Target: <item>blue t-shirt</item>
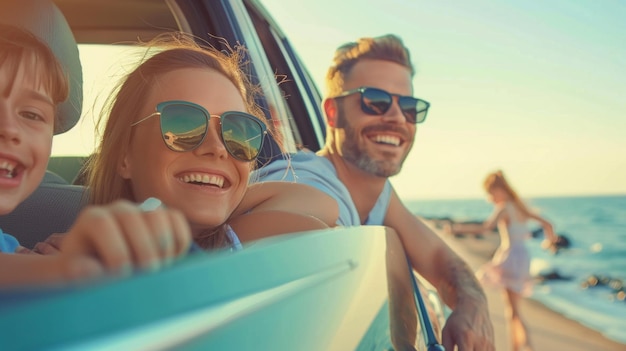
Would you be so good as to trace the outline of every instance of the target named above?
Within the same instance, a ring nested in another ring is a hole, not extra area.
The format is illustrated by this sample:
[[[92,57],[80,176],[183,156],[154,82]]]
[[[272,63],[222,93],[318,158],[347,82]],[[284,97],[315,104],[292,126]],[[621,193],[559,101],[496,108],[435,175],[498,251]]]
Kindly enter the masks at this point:
[[[1,228],[0,230],[0,252],[7,253],[14,253],[17,248],[19,244],[16,238],[8,234],[2,232]]]
[[[358,212],[347,188],[338,178],[336,170],[331,162],[326,158],[309,151],[300,151],[291,155],[290,160],[279,159],[253,172],[251,179],[256,182],[271,181],[288,181],[305,184],[316,188],[333,197],[339,205],[339,217],[336,225],[349,226],[357,226],[362,224]],[[391,183],[387,180],[379,198],[363,224],[370,225],[382,225],[389,205],[391,192]]]

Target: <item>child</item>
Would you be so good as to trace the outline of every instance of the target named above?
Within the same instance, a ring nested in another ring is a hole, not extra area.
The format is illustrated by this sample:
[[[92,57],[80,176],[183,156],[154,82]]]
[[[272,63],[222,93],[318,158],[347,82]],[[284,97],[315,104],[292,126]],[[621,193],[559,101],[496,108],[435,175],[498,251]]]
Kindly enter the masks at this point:
[[[143,212],[135,205],[125,202],[120,202],[105,206],[89,208],[83,212],[67,236],[62,255],[48,256],[13,254],[18,244],[14,237],[0,231],[0,286],[9,286],[66,282],[72,280],[98,276],[105,272],[127,272],[130,268],[127,264],[131,262],[138,266],[149,268],[163,260],[179,255],[187,250],[190,242],[189,228],[181,213],[175,210],[161,210],[150,212]],[[41,181],[47,166],[55,126],[63,116],[55,116],[55,107],[68,97],[68,83],[66,75],[51,50],[31,33],[13,26],[0,24],[0,214],[7,214],[31,194]],[[165,231],[147,230],[157,225]],[[118,259],[121,257],[133,257],[132,261]],[[160,246],[160,242],[172,243]]]
[[[524,245],[524,240],[532,236],[525,223],[530,219],[536,220],[543,226],[547,242],[554,242],[556,238],[551,224],[546,220],[528,208],[509,184],[500,170],[488,175],[484,182],[484,188],[495,207],[493,213],[482,225],[470,224],[453,224],[446,230],[451,233],[458,233],[479,234],[493,230],[497,225],[500,236],[500,244],[491,261],[484,265],[477,273],[479,280],[486,284],[493,285],[503,288],[507,307],[506,315],[509,319],[509,327],[512,340],[513,350],[532,350],[527,330],[519,314],[519,299],[521,295],[529,295],[531,286],[529,270],[530,266],[530,256]]]

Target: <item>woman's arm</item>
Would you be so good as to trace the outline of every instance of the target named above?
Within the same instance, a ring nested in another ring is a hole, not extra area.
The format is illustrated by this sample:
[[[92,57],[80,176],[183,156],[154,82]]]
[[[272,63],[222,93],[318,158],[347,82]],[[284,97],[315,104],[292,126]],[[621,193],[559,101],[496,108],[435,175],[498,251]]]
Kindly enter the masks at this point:
[[[339,209],[335,200],[325,193],[313,187],[307,185],[287,182],[275,181],[258,183],[249,186],[242,201],[231,217],[231,221],[239,216],[244,214],[265,211],[281,211],[305,216],[314,217],[329,227],[335,226],[337,220],[339,215]]]
[[[90,206],[82,210],[75,223],[63,237],[54,237],[61,249],[58,253],[55,249],[52,255],[24,254],[0,254],[0,267],[12,267],[0,270],[0,286],[14,286],[60,284],[83,279],[93,278],[107,274],[119,275],[130,274],[133,269],[154,269],[187,252],[192,239],[189,226],[182,212],[173,209],[159,208],[147,211],[127,201],[117,201],[111,204],[102,206]]]
[[[552,224],[544,218],[534,213],[530,213],[530,218],[540,222],[544,230],[544,235],[546,240],[550,243],[555,243],[557,239],[557,237],[554,231]]]
[[[256,240],[276,235],[323,229],[330,228],[327,224],[315,217],[291,212],[276,210],[266,210],[262,211],[256,211],[244,214],[231,219],[228,223],[235,232],[241,241],[245,243]]]
[[[118,200],[110,204],[99,206],[89,206],[82,210],[77,219],[66,235],[61,244],[61,255],[70,256],[84,256],[91,257],[99,261],[107,272],[117,274],[130,274],[134,268],[153,270],[186,253],[191,245],[191,232],[189,225],[182,212],[176,209],[160,207],[149,209],[144,209],[138,205],[125,200]]]
[[[4,288],[9,287],[55,285],[67,283],[77,280],[93,278],[100,276],[104,273],[104,270],[98,261],[90,257],[81,256],[73,257],[68,257],[60,255],[13,254],[0,253],[0,266],[5,268],[0,270],[0,286]]]
[[[493,212],[488,219],[481,223],[452,223],[448,226],[444,227],[444,231],[449,234],[470,234],[479,235],[494,230],[496,226],[498,221],[502,218],[504,211],[504,206],[496,206]]]

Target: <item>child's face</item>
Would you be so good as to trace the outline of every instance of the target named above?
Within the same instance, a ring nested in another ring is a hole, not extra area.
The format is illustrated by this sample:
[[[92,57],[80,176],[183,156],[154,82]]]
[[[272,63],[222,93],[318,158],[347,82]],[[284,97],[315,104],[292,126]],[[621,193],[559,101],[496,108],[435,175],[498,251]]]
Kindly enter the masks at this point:
[[[211,117],[206,137],[202,144],[192,151],[176,152],[169,149],[162,139],[159,116],[155,116],[133,127],[129,150],[120,169],[120,175],[131,181],[135,200],[141,201],[148,197],[156,197],[162,200],[167,206],[181,210],[186,215],[195,234],[204,229],[215,227],[225,222],[243,198],[246,190],[252,163],[239,161],[233,158],[227,151],[220,137],[219,130],[219,119]],[[164,101],[182,100],[198,104],[213,114],[219,115],[226,111],[246,111],[244,101],[236,87],[223,75],[213,70],[187,68],[162,74],[154,85],[140,116],[130,116],[135,122],[153,113],[157,104]]]
[[[35,190],[44,176],[51,150],[53,133],[55,108],[49,95],[40,84],[36,84],[37,80],[21,65],[16,72],[9,72],[8,68],[0,67],[0,215],[9,213]]]
[[[508,197],[506,193],[503,189],[499,188],[496,187],[489,190],[488,194],[488,198],[490,202],[497,204],[507,201]]]

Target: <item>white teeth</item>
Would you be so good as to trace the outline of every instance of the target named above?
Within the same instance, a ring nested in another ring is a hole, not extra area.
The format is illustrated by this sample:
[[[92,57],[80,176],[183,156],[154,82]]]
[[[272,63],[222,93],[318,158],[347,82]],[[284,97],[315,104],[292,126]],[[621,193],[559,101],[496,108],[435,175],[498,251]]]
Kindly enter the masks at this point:
[[[5,160],[6,161],[1,162],[0,165],[0,169],[3,169],[8,171],[9,172],[13,172],[14,169],[16,165]]]
[[[387,135],[375,135],[374,138],[373,138],[375,142],[380,143],[388,144],[396,146],[399,146],[401,141],[399,137]]]
[[[222,189],[224,182],[224,177],[216,175],[200,174],[187,174],[182,177],[178,179],[186,183],[198,183],[209,184],[214,185]]]
[[[4,178],[13,178],[15,175],[14,170],[16,166],[16,164],[5,160],[1,162],[0,163],[0,170],[5,170],[8,172],[4,173]]]

